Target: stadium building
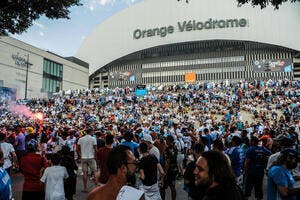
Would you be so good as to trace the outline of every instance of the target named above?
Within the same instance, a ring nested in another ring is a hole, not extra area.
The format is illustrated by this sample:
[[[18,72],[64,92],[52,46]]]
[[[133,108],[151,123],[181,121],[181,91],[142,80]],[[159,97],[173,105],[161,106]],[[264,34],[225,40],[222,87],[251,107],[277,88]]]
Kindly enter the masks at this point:
[[[16,99],[31,98],[49,97],[62,90],[67,91],[71,89],[85,89],[89,87],[89,64],[74,57],[69,57],[65,58],[50,52],[38,48],[13,38],[1,36],[0,39],[0,67],[1,71],[0,76],[0,97],[4,95],[13,95]]]
[[[280,79],[300,79],[300,42],[299,38],[300,30],[300,2],[294,3],[285,3],[277,11],[272,7],[268,7],[262,10],[258,7],[253,8],[250,4],[238,7],[236,0],[191,0],[187,3],[175,0],[144,0],[125,9],[109,18],[98,26],[93,31],[86,39],[75,56],[86,61],[90,64],[90,87],[106,87],[113,88],[118,87],[135,86],[141,84],[156,86],[170,84],[183,84],[187,82],[193,82],[214,81],[219,82],[227,80]]]

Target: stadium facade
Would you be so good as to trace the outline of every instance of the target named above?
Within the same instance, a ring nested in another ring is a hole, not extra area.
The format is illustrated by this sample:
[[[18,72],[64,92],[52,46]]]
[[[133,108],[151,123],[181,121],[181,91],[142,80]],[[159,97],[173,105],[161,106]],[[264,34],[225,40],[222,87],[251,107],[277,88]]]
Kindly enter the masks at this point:
[[[226,80],[279,79],[300,79],[300,64],[299,60],[300,42],[299,38],[300,30],[300,3],[287,3],[281,6],[279,10],[269,7],[262,10],[248,5],[238,7],[236,0],[191,0],[188,4],[184,1],[168,0],[144,0],[125,9],[109,18],[98,26],[94,30],[86,39],[75,56],[86,61],[90,64],[90,87],[123,87],[144,84],[149,85],[182,84],[188,82],[215,81],[220,82]]]
[[[49,97],[58,92],[63,90],[66,91],[72,89],[85,89],[89,87],[89,64],[74,57],[69,57],[65,58],[47,51],[38,48],[13,38],[2,36],[0,38],[0,67],[1,71],[0,76],[0,92],[10,91],[14,91],[17,99],[24,98],[32,98]]]

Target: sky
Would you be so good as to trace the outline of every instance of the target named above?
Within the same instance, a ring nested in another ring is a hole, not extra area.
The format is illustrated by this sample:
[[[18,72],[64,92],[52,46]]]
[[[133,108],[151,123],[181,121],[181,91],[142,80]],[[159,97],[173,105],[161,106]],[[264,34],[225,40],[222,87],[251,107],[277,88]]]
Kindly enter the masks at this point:
[[[10,35],[13,37],[34,46],[57,54],[64,57],[70,56],[74,56],[86,37],[102,22],[114,14],[142,0],[81,0],[82,6],[72,7],[70,9],[70,19],[64,19],[52,20],[43,16],[39,19],[33,22],[33,25],[25,32],[19,35]]]

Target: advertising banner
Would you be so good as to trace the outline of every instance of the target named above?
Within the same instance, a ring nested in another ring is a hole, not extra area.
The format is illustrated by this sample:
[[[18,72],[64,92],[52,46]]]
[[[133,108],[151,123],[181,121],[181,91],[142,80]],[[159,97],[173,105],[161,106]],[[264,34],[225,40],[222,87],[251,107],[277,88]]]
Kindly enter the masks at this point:
[[[12,88],[4,87],[0,87],[0,96],[1,100],[14,101],[16,100],[16,89]]]
[[[137,85],[136,88],[136,92],[135,90],[136,96],[141,96],[142,97],[146,95],[147,93],[146,85]]]
[[[185,82],[188,83],[192,83],[196,82],[196,73],[194,72],[188,72],[190,73],[185,73]]]
[[[255,60],[253,64],[254,64],[253,67],[254,72],[288,72],[292,72],[292,60],[290,59],[282,59],[278,60]]]
[[[114,72],[109,72],[109,81],[130,81],[135,82],[137,77],[138,75],[139,77],[139,73],[137,73],[133,71],[116,71]]]

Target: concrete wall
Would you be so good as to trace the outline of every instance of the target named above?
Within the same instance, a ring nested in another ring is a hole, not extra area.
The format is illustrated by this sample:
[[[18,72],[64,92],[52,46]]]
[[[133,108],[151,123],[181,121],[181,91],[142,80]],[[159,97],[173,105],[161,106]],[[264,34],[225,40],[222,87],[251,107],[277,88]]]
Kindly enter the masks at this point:
[[[37,48],[20,41],[13,38],[7,37],[0,37],[0,80],[3,80],[3,86],[17,89],[17,98],[25,98],[25,92],[26,68],[27,57],[29,54],[29,62],[30,64],[28,72],[28,87],[27,94],[28,98],[43,97],[47,96],[47,93],[43,93],[41,92],[43,76],[43,62],[44,58],[45,58],[63,65],[63,79],[62,88],[63,90],[74,89],[79,89],[88,88],[89,69],[81,66],[75,63],[69,61],[61,57],[56,55]],[[18,65],[14,59],[12,58],[17,56],[19,59],[23,59],[23,65]]]

